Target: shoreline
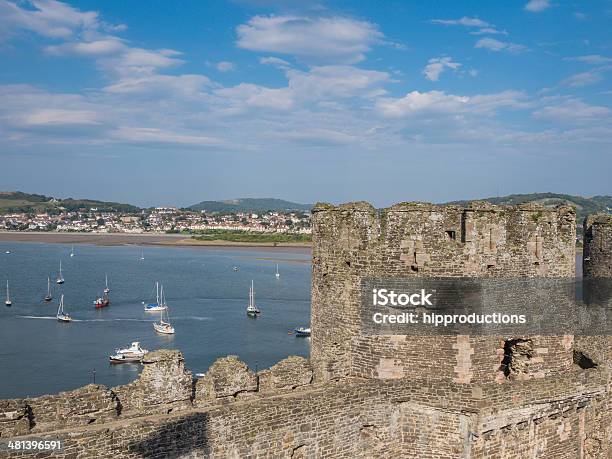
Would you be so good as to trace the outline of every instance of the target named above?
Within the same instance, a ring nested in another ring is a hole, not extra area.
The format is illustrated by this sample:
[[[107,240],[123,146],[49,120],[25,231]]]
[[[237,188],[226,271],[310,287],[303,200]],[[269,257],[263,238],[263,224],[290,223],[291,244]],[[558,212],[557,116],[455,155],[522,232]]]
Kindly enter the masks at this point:
[[[181,234],[149,234],[117,233],[76,233],[54,232],[22,232],[0,231],[0,242],[20,242],[74,244],[92,244],[102,246],[139,245],[164,247],[191,247],[214,248],[263,248],[282,251],[295,251],[306,253],[311,252],[311,243],[283,243],[263,242],[238,242],[218,240],[212,241],[199,241]]]

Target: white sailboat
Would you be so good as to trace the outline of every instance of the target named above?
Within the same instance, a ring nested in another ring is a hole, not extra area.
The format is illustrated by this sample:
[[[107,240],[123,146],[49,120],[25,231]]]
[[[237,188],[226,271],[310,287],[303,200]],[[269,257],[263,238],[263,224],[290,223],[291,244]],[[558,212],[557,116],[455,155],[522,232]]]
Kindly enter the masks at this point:
[[[141,255],[140,260],[144,260],[145,259],[144,256],[144,249],[141,250]]]
[[[59,275],[56,281],[57,284],[63,284],[65,281],[63,277],[62,270],[62,266],[61,261],[60,259]]]
[[[58,321],[63,322],[71,322],[72,320],[71,316],[64,312],[64,295],[62,294],[60,299],[60,303],[58,309],[58,311],[56,317]]]
[[[261,312],[257,307],[255,304],[255,301],[254,284],[252,279],[252,283],[249,292],[249,303],[246,309],[247,315],[255,317]]]
[[[162,311],[166,309],[166,305],[161,300],[160,302],[160,297],[159,282],[156,282],[156,302],[154,303],[149,303],[144,306],[144,311],[147,312],[153,312]]]
[[[176,329],[170,324],[169,319],[168,309],[164,299],[163,286],[161,286],[161,294],[160,292],[161,303],[164,308],[160,312],[160,323],[154,322],[153,326],[156,332],[164,334],[174,334]],[[166,312],[167,321],[164,321],[164,309]]]
[[[48,276],[48,283],[47,294],[44,298],[45,301],[48,302],[52,300],[52,298],[50,286],[50,279]]]
[[[111,291],[110,290],[108,286],[108,277],[109,276],[105,275],[105,283],[104,294],[108,295],[107,294]]]
[[[74,244],[73,246],[72,244],[71,249],[70,257],[74,257],[75,256],[74,251]]]
[[[6,295],[5,306],[9,307],[12,306],[12,302],[10,298],[9,289],[9,282],[7,279],[6,288]]]
[[[276,265],[276,275],[275,273],[276,278],[279,278],[280,276],[278,265],[277,263]]]

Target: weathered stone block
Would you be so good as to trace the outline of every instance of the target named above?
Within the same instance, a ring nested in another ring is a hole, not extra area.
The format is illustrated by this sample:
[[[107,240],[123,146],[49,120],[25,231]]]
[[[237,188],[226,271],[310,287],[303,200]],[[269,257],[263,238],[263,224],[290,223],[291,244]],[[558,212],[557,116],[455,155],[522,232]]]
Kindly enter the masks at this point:
[[[230,355],[219,359],[213,363],[204,377],[200,378],[196,383],[195,396],[196,404],[200,405],[213,400],[226,397],[234,397],[241,393],[257,391],[258,386],[257,377],[253,371],[251,371],[245,363],[239,360],[237,356]]]

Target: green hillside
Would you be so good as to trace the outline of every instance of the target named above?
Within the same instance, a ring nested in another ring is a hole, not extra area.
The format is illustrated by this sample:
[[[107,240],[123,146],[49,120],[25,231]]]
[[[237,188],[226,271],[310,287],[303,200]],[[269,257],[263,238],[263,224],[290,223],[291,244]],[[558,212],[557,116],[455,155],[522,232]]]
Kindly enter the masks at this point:
[[[130,213],[139,211],[138,207],[128,204],[85,199],[76,199],[72,198],[58,199],[42,195],[19,192],[0,192],[0,213],[23,212],[56,212],[63,208],[72,211],[80,209],[88,209],[95,208],[101,211],[114,211]]]
[[[188,207],[189,210],[204,211],[212,213],[245,212],[285,211],[310,211],[312,204],[302,204],[274,198],[244,198],[221,201],[203,201],[197,204]]]
[[[576,208],[577,216],[577,222],[580,224],[586,215],[601,212],[608,213],[612,213],[612,196],[602,196],[586,197],[561,194],[547,192],[547,193],[516,194],[500,197],[492,197],[479,200],[490,202],[497,205],[514,205],[526,203],[537,203],[549,207],[554,207],[560,205],[570,205]],[[445,204],[465,205],[470,201],[454,201]]]

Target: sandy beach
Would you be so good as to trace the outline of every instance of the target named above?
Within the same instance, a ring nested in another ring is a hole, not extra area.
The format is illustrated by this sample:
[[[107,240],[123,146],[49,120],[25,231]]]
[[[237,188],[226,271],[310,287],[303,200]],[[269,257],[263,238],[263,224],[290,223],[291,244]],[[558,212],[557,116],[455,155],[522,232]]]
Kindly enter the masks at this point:
[[[139,234],[117,233],[76,233],[42,232],[5,232],[0,232],[0,242],[29,242],[74,244],[117,245],[138,245],[161,246],[184,246],[210,248],[221,247],[247,248],[258,247],[265,247],[273,250],[306,253],[310,253],[311,248],[310,244],[302,243],[249,243],[225,241],[201,241],[189,238],[181,234]]]

